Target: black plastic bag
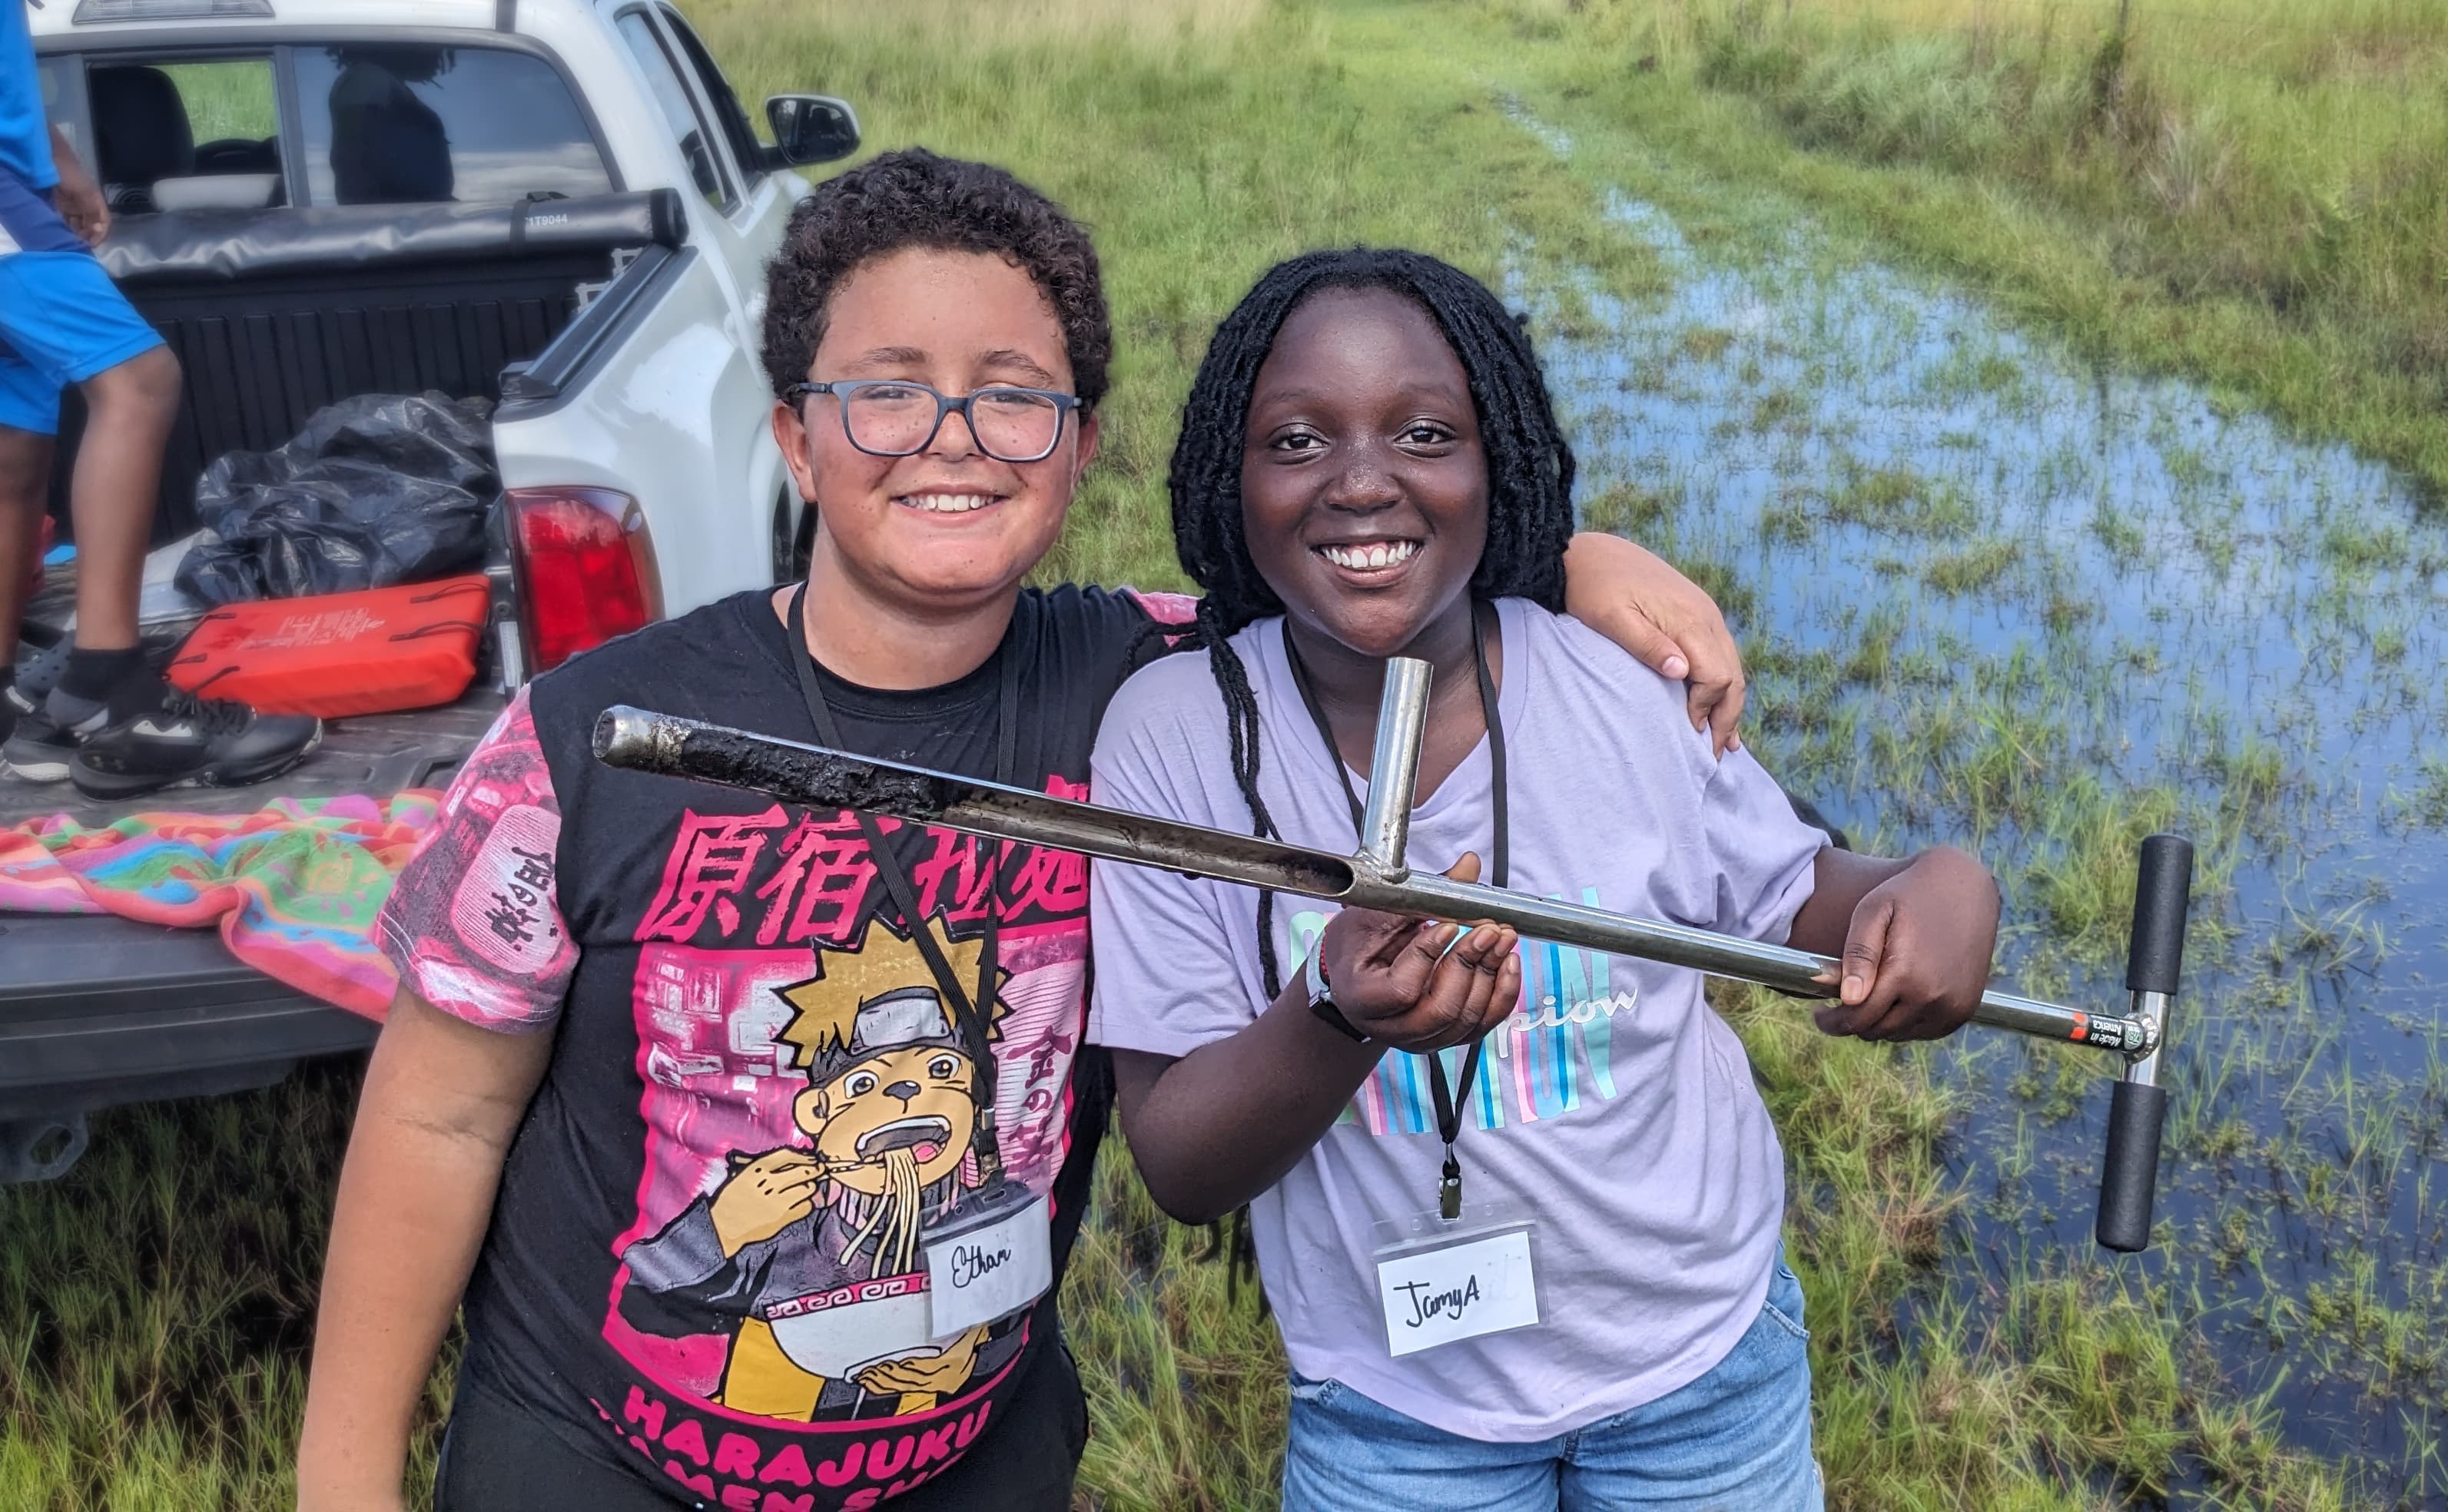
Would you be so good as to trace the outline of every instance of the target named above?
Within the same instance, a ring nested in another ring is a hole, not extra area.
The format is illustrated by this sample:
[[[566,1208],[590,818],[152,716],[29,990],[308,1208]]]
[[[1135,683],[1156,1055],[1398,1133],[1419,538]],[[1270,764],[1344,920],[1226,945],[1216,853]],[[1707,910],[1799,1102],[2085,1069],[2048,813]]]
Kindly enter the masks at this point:
[[[479,567],[486,553],[485,517],[501,487],[489,445],[490,402],[429,392],[421,395],[373,394],[342,401],[316,412],[296,438],[272,452],[234,452],[217,459],[202,474],[196,496],[197,514],[215,538],[199,543],[182,562],[175,580],[181,588],[213,604],[349,591],[433,579]]]

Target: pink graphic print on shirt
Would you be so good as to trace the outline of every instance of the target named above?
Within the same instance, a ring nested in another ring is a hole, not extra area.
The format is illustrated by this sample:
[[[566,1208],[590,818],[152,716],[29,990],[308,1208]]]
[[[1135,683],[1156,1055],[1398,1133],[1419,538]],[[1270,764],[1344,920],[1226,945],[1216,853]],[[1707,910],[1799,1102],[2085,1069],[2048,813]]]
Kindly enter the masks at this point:
[[[562,814],[523,689],[508,705],[451,784],[438,824],[405,868],[378,921],[378,931],[405,984],[433,1006],[478,1026],[507,1030],[539,1029],[556,1019],[577,959],[556,899],[555,871]]]
[[[635,1222],[614,1241],[622,1262],[605,1317],[605,1339],[664,1389],[745,1417],[813,1425],[957,1408],[1001,1376],[1025,1338],[1020,1319],[930,1339],[921,1234],[938,1225],[1023,1206],[1050,1192],[1067,1147],[1071,1076],[1084,1021],[1086,862],[1077,855],[1012,847],[1002,871],[1000,944],[991,1001],[994,1139],[980,1139],[973,1089],[980,1069],[918,942],[900,928],[855,821],[846,814],[793,815],[777,806],[758,813],[684,815],[641,923],[634,1004],[646,1144]],[[926,926],[969,996],[979,979],[989,881],[982,842],[935,829],[911,875]],[[1085,790],[1055,778],[1049,792],[1078,797]]]

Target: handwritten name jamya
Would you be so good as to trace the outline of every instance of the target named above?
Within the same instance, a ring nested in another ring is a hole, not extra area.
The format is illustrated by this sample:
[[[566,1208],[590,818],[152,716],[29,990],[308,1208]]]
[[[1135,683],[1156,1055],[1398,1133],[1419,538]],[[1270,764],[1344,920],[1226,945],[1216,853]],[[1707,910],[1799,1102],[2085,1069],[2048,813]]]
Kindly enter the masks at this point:
[[[1481,1299],[1479,1277],[1474,1273],[1464,1285],[1423,1296],[1432,1283],[1414,1282],[1398,1284],[1396,1289],[1406,1293],[1414,1313],[1406,1322],[1406,1327],[1417,1329],[1428,1321],[1443,1316],[1458,1322],[1467,1306]]]

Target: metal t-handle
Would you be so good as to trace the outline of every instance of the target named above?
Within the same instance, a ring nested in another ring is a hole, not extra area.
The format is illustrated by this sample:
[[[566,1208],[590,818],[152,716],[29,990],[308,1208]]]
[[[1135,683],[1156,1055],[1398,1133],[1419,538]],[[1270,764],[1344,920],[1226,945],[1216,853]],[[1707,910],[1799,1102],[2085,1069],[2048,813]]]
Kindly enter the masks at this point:
[[[2096,1242],[2112,1250],[2133,1254],[2147,1248],[2153,1218],[2157,1165],[2168,1098],[2156,1079],[2158,1050],[2130,1060],[2112,1098],[2095,1228]],[[2155,1043],[2164,1045],[2167,1014],[2180,982],[2193,854],[2190,841],[2175,834],[2153,834],[2141,844],[2126,985],[2132,997],[2132,1016],[2150,1024]]]

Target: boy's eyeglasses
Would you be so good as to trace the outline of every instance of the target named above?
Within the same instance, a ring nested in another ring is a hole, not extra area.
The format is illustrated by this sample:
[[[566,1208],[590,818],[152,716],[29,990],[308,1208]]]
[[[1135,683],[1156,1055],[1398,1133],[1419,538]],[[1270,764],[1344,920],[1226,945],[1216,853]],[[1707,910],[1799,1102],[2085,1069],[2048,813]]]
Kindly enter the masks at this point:
[[[982,452],[1007,463],[1034,463],[1050,455],[1060,441],[1066,413],[1081,405],[1079,396],[1042,390],[1007,386],[987,386],[961,397],[947,396],[927,385],[906,380],[859,380],[793,384],[784,394],[795,407],[812,394],[831,394],[838,399],[845,436],[856,450],[876,456],[914,455],[929,448],[947,413],[961,413]]]

